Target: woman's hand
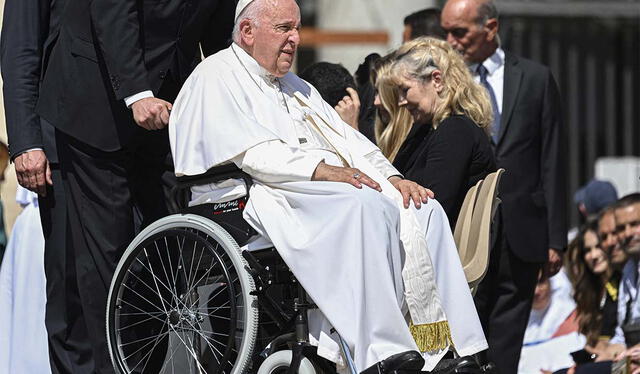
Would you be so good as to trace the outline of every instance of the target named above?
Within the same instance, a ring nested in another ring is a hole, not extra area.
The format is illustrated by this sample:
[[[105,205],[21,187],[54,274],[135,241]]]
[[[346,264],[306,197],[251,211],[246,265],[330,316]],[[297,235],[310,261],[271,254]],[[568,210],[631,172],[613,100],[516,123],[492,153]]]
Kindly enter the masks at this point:
[[[430,190],[423,187],[415,182],[404,179],[397,176],[393,176],[388,179],[391,184],[402,194],[403,198],[403,203],[405,208],[409,208],[409,201],[412,199],[417,209],[420,209],[422,203],[427,203],[428,198],[434,198],[434,193]]]

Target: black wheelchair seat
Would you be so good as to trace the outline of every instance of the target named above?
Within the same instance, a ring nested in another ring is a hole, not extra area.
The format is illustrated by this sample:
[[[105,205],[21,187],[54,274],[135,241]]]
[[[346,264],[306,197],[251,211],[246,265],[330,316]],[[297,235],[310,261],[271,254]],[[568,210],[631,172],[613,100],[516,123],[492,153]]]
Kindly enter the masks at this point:
[[[215,222],[224,228],[236,241],[240,247],[244,246],[257,232],[242,218],[242,213],[249,198],[249,190],[254,181],[249,175],[238,168],[232,162],[211,168],[202,174],[190,176],[183,176],[177,177],[177,184],[173,192],[173,202],[174,212],[184,214],[194,214],[205,217]],[[208,203],[191,206],[189,204],[191,193],[191,187],[204,185],[221,182],[230,179],[241,179],[245,184],[247,194],[240,198],[228,201],[216,203]]]

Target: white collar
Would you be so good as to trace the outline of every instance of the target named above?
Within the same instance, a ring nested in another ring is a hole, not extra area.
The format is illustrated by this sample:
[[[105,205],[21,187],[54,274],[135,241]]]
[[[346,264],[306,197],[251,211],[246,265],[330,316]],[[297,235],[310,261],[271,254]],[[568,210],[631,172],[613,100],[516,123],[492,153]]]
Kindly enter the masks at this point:
[[[482,62],[482,63],[487,70],[489,76],[493,75],[495,71],[497,71],[500,67],[504,65],[505,57],[505,53],[501,48],[497,48],[495,52],[488,58]],[[470,70],[475,74],[480,63],[475,63],[470,66]]]
[[[274,75],[269,72],[263,67],[250,55],[247,52],[234,42],[231,47],[240,61],[241,63],[248,72],[259,76],[269,82],[273,84],[276,78]]]

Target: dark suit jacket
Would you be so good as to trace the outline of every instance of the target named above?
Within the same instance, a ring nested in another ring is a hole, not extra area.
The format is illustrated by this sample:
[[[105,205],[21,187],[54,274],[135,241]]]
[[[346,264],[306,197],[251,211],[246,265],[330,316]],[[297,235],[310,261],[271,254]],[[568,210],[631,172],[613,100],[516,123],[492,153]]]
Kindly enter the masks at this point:
[[[506,169],[500,185],[504,229],[510,248],[522,260],[533,262],[544,262],[548,257],[548,248],[562,249],[566,247],[566,212],[567,200],[566,193],[567,153],[566,131],[562,123],[561,104],[557,85],[549,69],[540,64],[506,52],[504,73],[503,106],[499,136],[495,149],[497,167]]]
[[[466,116],[456,115],[445,119],[435,130],[430,124],[422,125],[414,125],[398,153],[393,164],[407,179],[414,181],[434,191],[436,199],[440,202],[448,216],[451,227],[454,228],[463,201],[469,188],[476,184],[480,179],[484,179],[486,175],[496,170],[494,158],[489,140],[485,132]]]
[[[4,103],[10,153],[12,158],[28,149],[39,148],[47,150],[53,146],[53,129],[48,125],[41,126],[40,118],[35,111],[41,75],[46,65],[46,58],[57,36],[60,15],[64,0],[6,0],[0,42],[0,66],[2,70]],[[56,162],[55,152],[47,152],[50,161]]]
[[[186,78],[201,59],[200,43],[204,54],[209,55],[229,45],[236,2],[228,0],[69,0],[61,19],[60,34],[52,51],[48,69],[44,75],[37,112],[63,132],[91,146],[104,151],[114,151],[126,146],[140,129],[133,121],[131,112],[124,103],[124,98],[149,89],[158,97],[172,101]],[[160,91],[165,84],[172,89]]]

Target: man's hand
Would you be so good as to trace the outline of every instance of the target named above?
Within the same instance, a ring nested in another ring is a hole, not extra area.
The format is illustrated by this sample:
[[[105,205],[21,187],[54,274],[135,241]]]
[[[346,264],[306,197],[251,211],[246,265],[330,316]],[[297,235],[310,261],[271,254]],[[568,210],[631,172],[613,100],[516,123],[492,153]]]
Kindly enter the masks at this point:
[[[53,185],[51,177],[51,172],[48,160],[45,154],[42,150],[32,150],[23,153],[17,156],[14,161],[17,179],[20,185],[36,193],[41,196],[46,196],[46,185]]]
[[[313,173],[311,180],[316,181],[328,181],[348,183],[360,189],[363,184],[378,191],[382,191],[380,185],[364,173],[357,169],[353,168],[331,166],[323,162],[320,162]]]
[[[149,130],[158,130],[162,129],[168,125],[170,112],[172,108],[172,104],[164,100],[153,97],[149,97],[138,100],[131,105],[134,120],[139,126]]]
[[[357,91],[351,87],[347,87],[348,96],[344,96],[342,100],[339,101],[335,108],[338,113],[344,122],[348,124],[356,130],[358,130],[358,120],[360,108],[361,103],[360,102]]]
[[[412,181],[407,180],[397,176],[393,176],[388,179],[391,184],[402,194],[403,198],[403,203],[405,208],[409,208],[410,199],[414,201],[415,207],[419,209],[422,203],[427,203],[428,198],[433,198],[434,194],[431,190],[427,189],[420,185]]]
[[[548,251],[548,260],[544,267],[544,276],[549,277],[553,276],[559,272],[562,266],[562,255],[559,249],[549,248]]]

